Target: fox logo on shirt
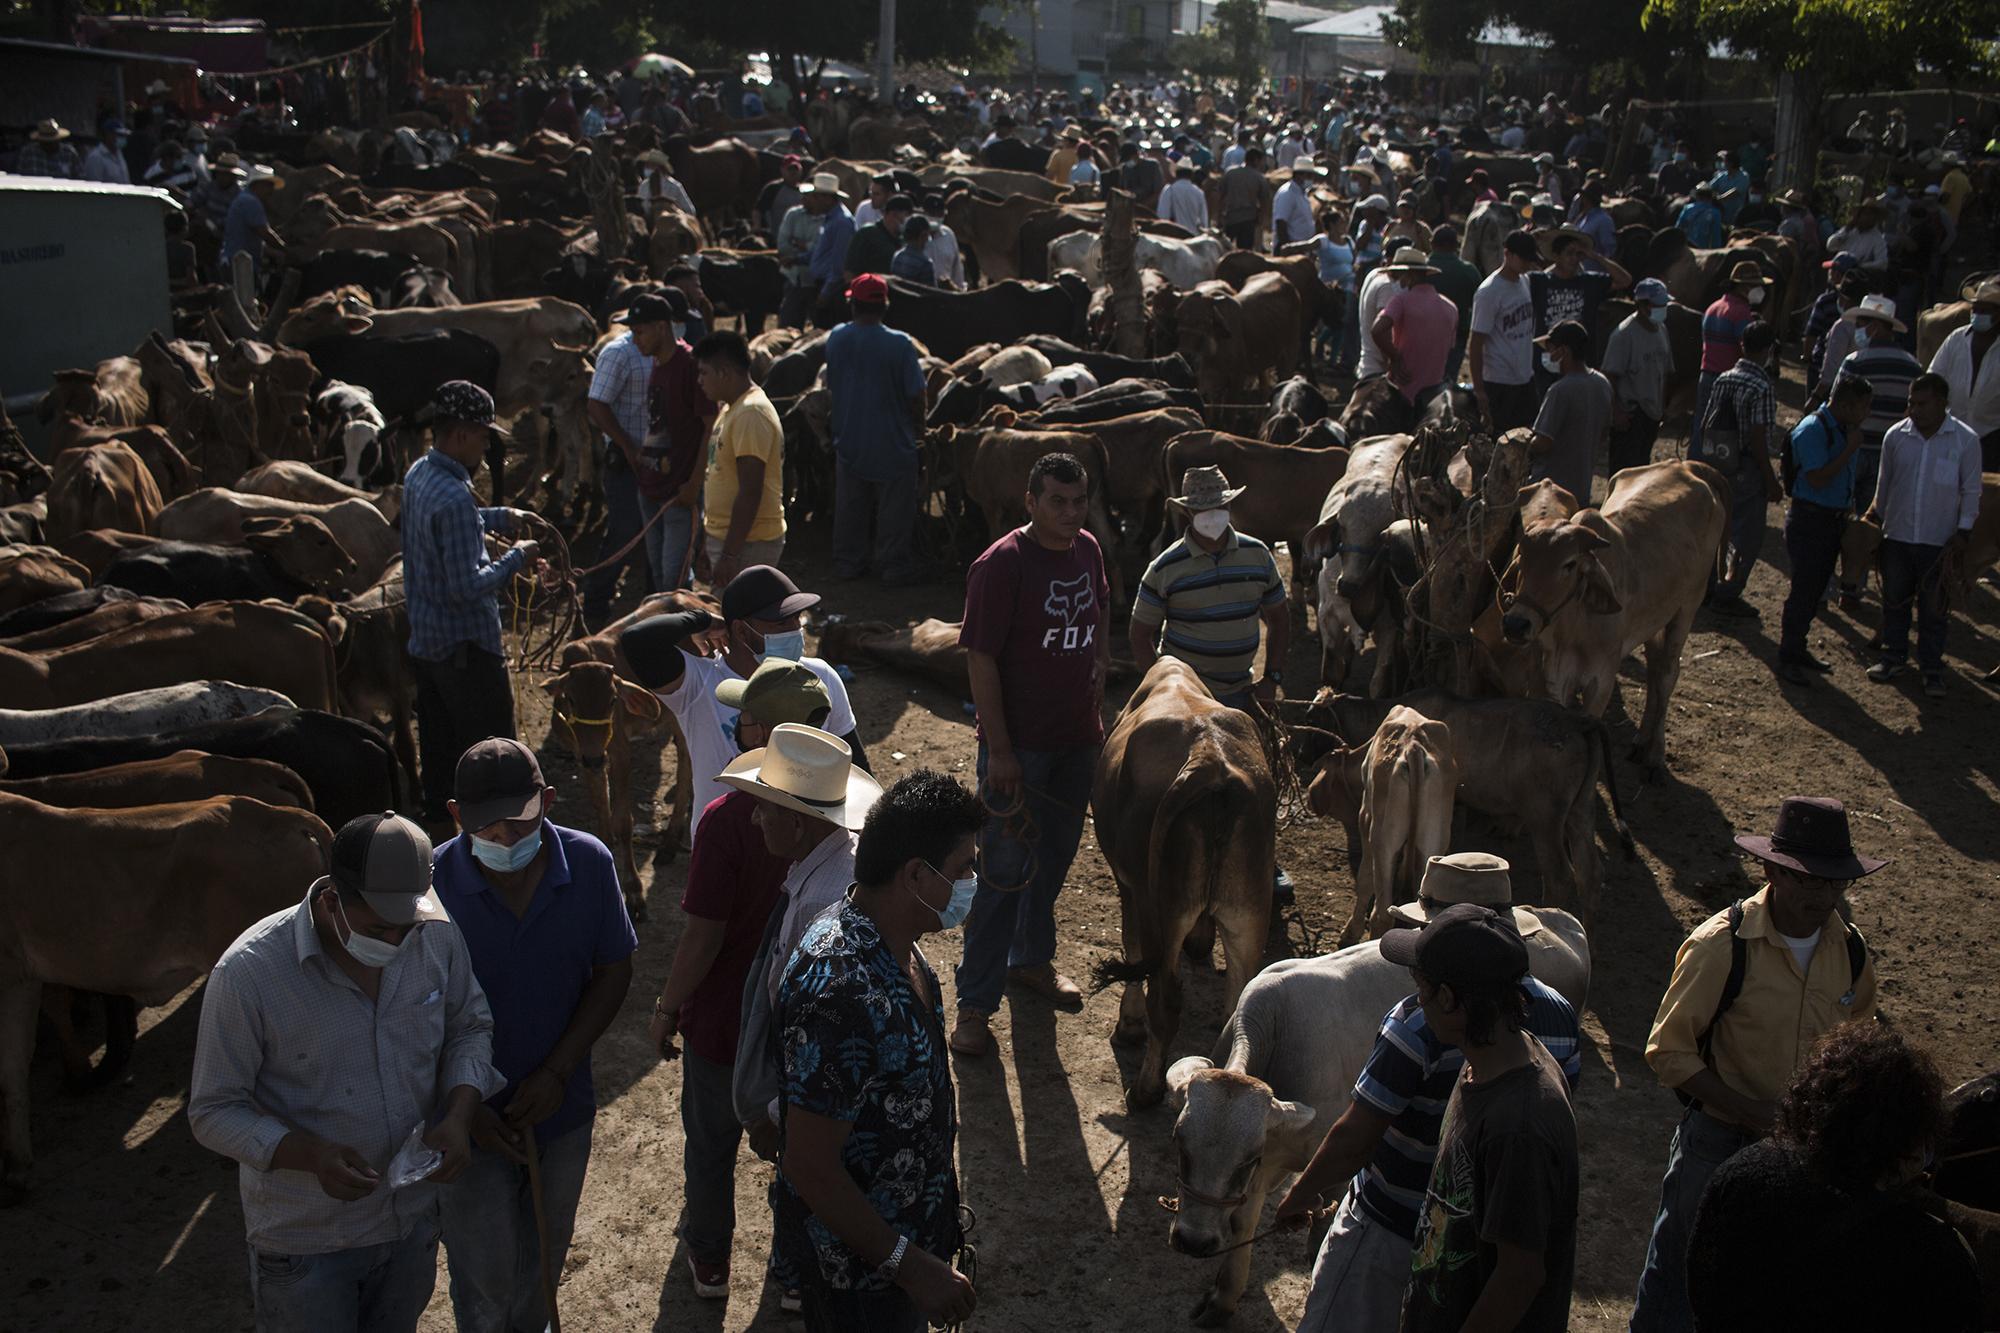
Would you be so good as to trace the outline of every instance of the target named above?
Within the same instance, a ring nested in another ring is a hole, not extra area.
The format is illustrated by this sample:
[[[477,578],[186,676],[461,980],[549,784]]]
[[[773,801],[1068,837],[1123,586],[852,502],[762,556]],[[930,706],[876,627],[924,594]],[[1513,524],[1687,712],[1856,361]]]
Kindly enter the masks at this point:
[[[1062,627],[1051,627],[1045,633],[1041,646],[1062,651],[1088,647],[1094,642],[1095,618],[1080,627],[1076,621],[1096,606],[1095,592],[1090,575],[1086,574],[1067,581],[1051,581],[1043,610],[1065,622]]]

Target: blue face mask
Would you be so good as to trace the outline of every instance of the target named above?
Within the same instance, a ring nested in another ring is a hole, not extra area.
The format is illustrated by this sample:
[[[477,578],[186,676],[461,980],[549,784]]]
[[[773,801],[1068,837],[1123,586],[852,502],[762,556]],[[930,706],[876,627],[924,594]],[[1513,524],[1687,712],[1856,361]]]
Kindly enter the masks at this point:
[[[940,929],[949,930],[961,925],[967,918],[973,904],[977,886],[977,877],[968,876],[962,879],[950,881],[951,897],[943,909],[932,908],[939,917]],[[925,865],[942,879],[944,874],[926,861]]]
[[[1864,350],[1870,347],[1873,340],[1869,331],[1862,329],[1856,331],[1853,335],[1853,344],[1855,348]]]
[[[785,633],[764,635],[764,649],[756,656],[759,663],[772,657],[795,662],[804,656],[804,637],[802,629],[796,629]]]
[[[532,861],[540,849],[542,836],[539,823],[534,831],[509,846],[470,834],[471,854],[483,865],[497,872],[510,873],[523,869]]]

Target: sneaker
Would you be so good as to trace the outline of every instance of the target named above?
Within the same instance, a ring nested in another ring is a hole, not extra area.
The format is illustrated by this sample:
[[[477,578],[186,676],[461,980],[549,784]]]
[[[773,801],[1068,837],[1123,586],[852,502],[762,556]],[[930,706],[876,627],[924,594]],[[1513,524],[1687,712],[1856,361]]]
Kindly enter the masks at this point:
[[[727,1297],[729,1290],[729,1265],[726,1259],[719,1262],[705,1262],[690,1254],[686,1260],[692,1278],[694,1293],[702,1299],[722,1299]]]
[[[1273,901],[1275,906],[1286,907],[1293,905],[1295,901],[1295,887],[1289,875],[1281,868],[1276,868],[1273,883]]]
[[[1832,663],[1807,651],[1797,659],[1798,664],[1810,670],[1824,674],[1830,674],[1835,670]]]
[[[1866,673],[1868,679],[1878,684],[1891,682],[1904,672],[1906,664],[1882,661],[1869,668]]]
[[[803,1303],[802,1289],[794,1288],[788,1288],[781,1293],[780,1302],[781,1311],[788,1314],[797,1314],[802,1313]]]
[[[987,1014],[961,1009],[958,1013],[956,1023],[948,1038],[948,1044],[951,1050],[961,1055],[976,1057],[988,1054],[993,1049],[994,1042]]]
[[[1924,676],[1922,689],[1924,694],[1928,698],[1940,699],[1946,697],[1946,688],[1944,679],[1941,674],[1933,674]]]
[[[1057,971],[1052,962],[1033,967],[1009,968],[1008,980],[1061,1005],[1081,1005],[1083,997],[1081,990],[1073,980]]]

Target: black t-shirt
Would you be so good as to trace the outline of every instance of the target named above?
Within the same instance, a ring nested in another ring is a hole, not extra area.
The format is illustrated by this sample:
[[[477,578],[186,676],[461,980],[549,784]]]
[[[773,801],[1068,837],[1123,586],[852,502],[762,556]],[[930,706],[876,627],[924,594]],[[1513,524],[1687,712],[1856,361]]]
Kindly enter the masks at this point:
[[[1418,1221],[1401,1333],[1458,1333],[1498,1263],[1499,1243],[1540,1252],[1546,1277],[1517,1329],[1517,1333],[1563,1333],[1567,1329],[1574,1274],[1579,1182],[1575,1121],[1561,1069],[1547,1051],[1531,1038],[1531,1062],[1486,1083],[1470,1083],[1462,1072],[1447,1104],[1432,1176]]]
[[[1949,1226],[1923,1210],[1918,1196],[1871,1192],[1856,1197],[1836,1190],[1812,1176],[1795,1149],[1765,1141],[1743,1149],[1716,1170],[1700,1202],[1689,1242],[1686,1270],[1696,1333],[1762,1333],[1781,1328],[1832,1330],[1922,1329],[1927,1333],[1955,1333],[1980,1328],[1980,1286],[1971,1256]]]
[[[1528,275],[1535,311],[1537,336],[1546,335],[1556,324],[1566,320],[1573,320],[1583,324],[1595,340],[1598,311],[1611,289],[1611,277],[1606,273],[1581,269],[1572,278],[1561,278],[1551,270],[1530,271]]]

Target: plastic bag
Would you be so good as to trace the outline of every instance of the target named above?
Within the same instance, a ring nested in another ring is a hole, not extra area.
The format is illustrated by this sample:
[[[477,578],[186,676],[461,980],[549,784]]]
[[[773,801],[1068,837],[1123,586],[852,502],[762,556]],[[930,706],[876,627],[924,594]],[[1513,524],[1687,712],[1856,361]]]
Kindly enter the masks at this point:
[[[427,1127],[422,1121],[415,1125],[390,1163],[386,1173],[387,1184],[392,1191],[404,1188],[424,1180],[442,1165],[445,1154],[423,1142],[423,1136]]]

